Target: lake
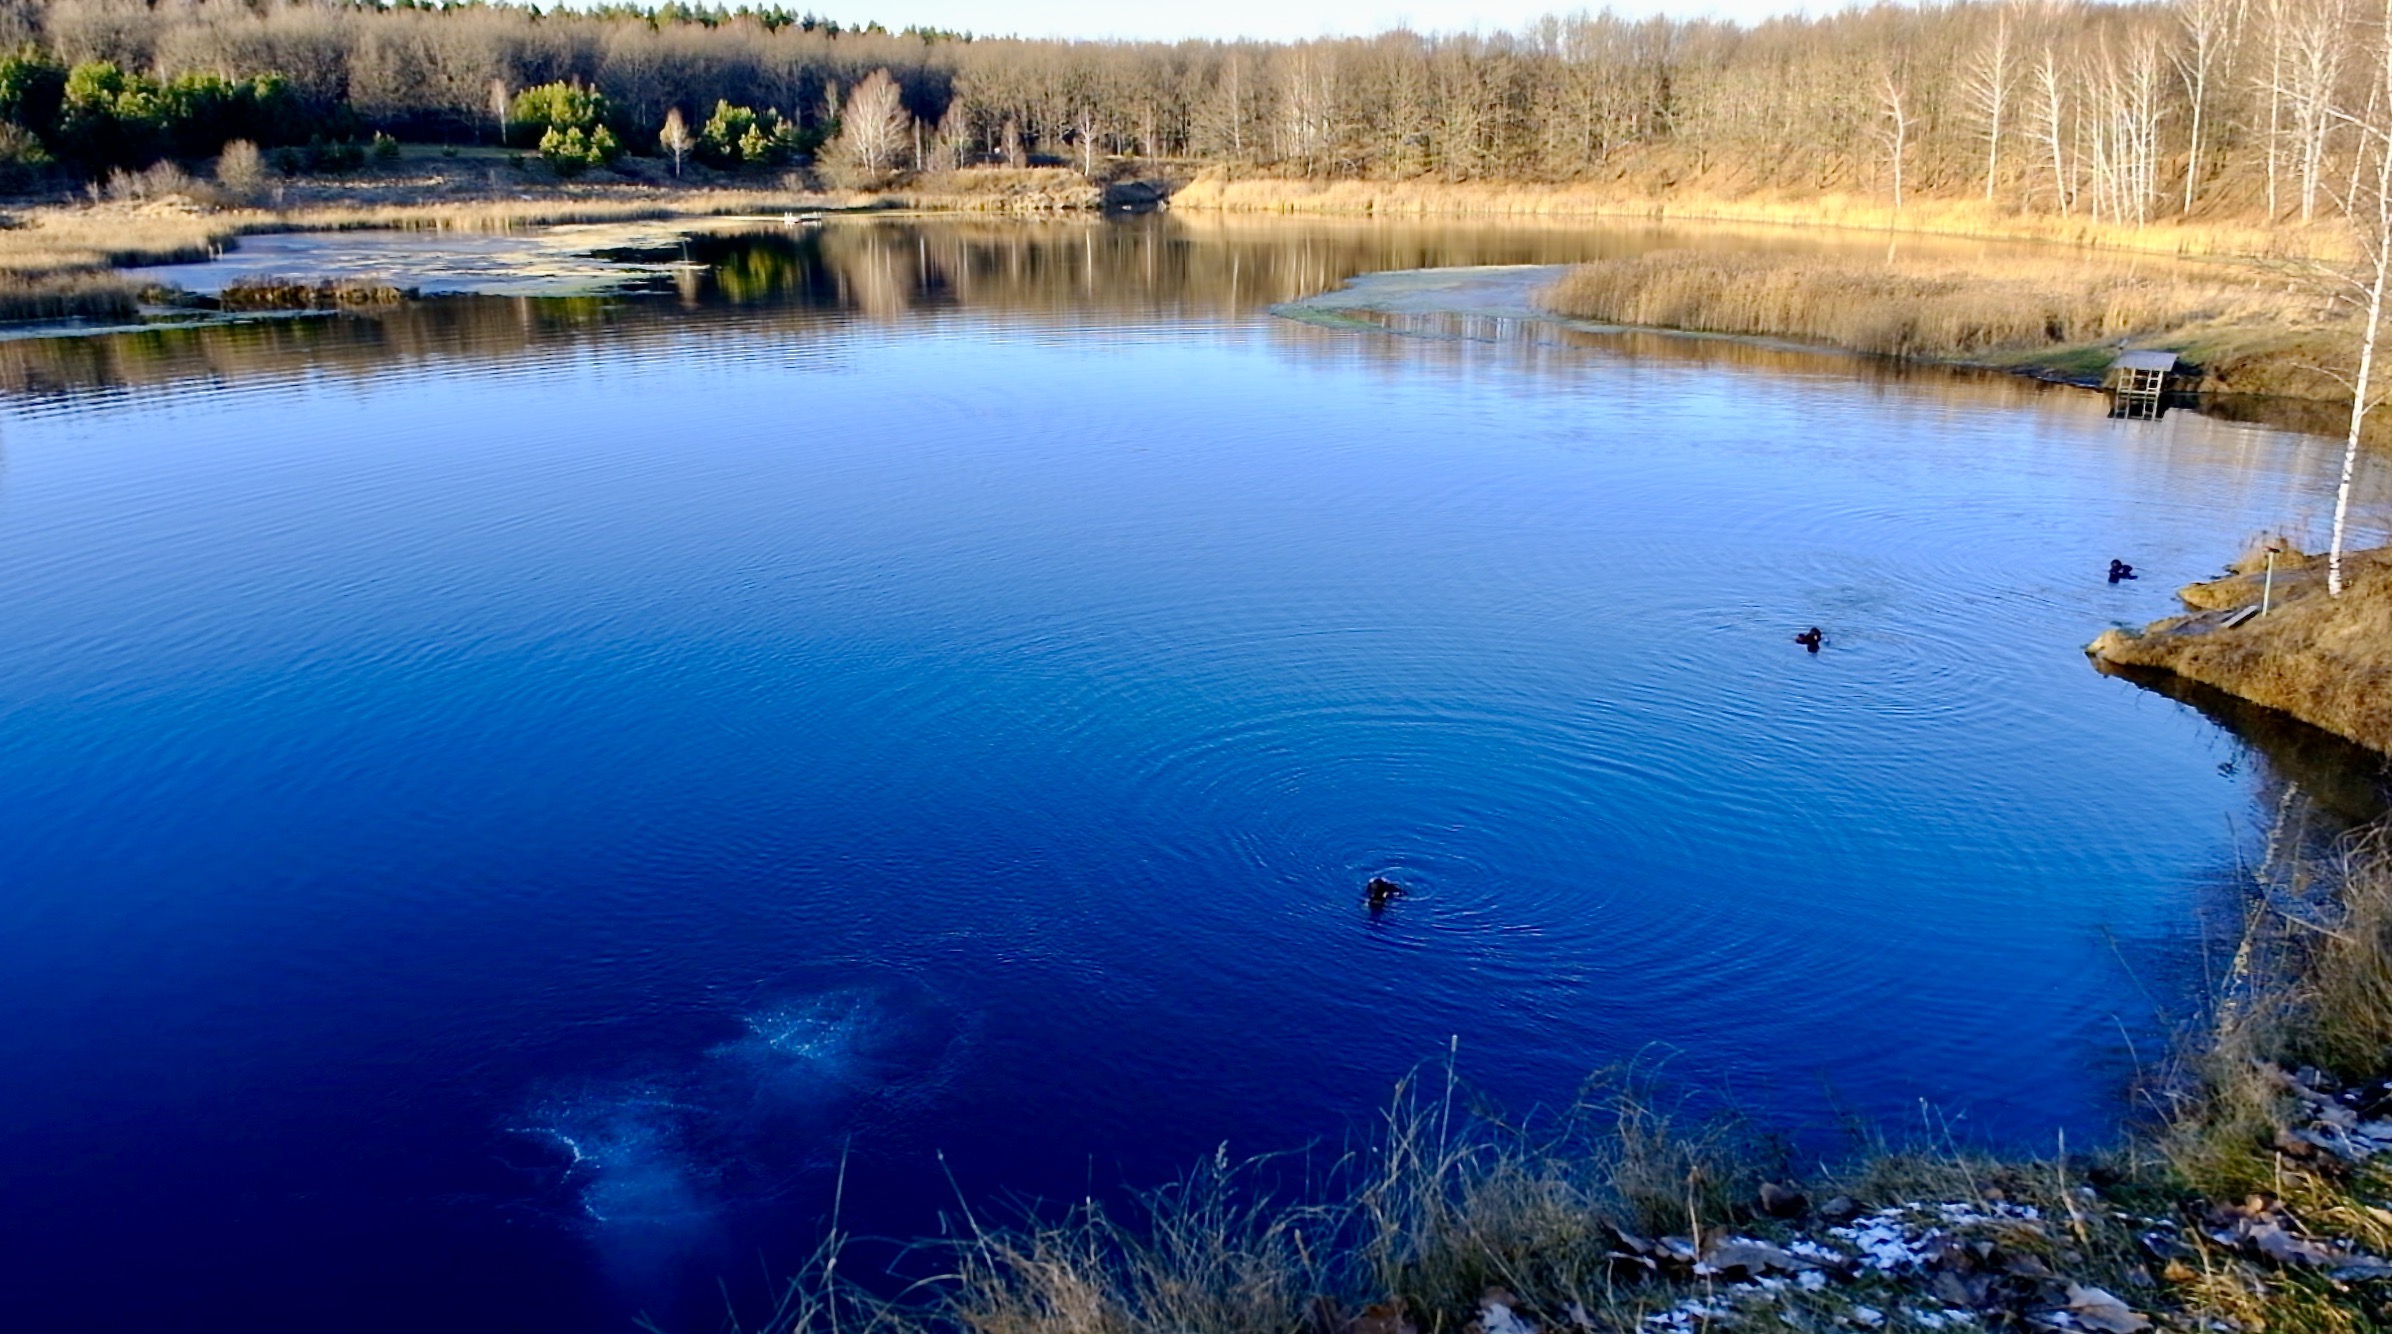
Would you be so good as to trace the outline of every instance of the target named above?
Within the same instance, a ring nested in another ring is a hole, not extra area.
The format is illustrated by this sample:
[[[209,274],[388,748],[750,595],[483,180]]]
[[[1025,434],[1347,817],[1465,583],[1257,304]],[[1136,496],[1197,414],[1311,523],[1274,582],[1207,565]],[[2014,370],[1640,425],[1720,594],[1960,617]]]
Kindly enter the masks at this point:
[[[1341,1142],[1412,1068],[1448,1056],[1479,1093],[1524,1114],[1627,1062],[1797,1136],[1862,1121],[2029,1149],[2113,1135],[2133,1076],[2189,1013],[2284,785],[2376,801],[2381,766],[2311,738],[2281,749],[2088,666],[2079,648],[2107,624],[2150,620],[2263,528],[2321,537],[2338,444],[2187,413],[2122,423],[2087,391],[1722,340],[1562,329],[1518,316],[1534,274],[1474,275],[1480,310],[1273,314],[1378,270],[1565,262],[1675,243],[1873,248],[1885,241],[1603,228],[1153,220],[1124,223],[840,222],[818,230],[540,233],[534,260],[476,249],[463,279],[437,237],[262,238],[208,274],[343,266],[480,291],[380,314],[0,342],[0,1069],[0,1275],[28,1326],[514,1330],[709,1329],[812,1246],[844,1162],[847,1227],[912,1237],[956,1211],[1154,1186],[1204,1158]],[[1381,874],[1411,891],[1373,915],[1362,885]],[[2392,509],[2380,484],[2360,506],[2371,541]]]

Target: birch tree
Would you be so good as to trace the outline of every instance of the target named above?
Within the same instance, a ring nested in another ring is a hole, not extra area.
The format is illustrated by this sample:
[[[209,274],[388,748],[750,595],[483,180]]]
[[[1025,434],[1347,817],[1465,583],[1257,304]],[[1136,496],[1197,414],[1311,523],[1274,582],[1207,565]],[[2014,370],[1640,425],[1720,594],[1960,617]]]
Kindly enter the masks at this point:
[[[2181,212],[2190,215],[2200,184],[2211,87],[2225,62],[2235,26],[2236,11],[2242,0],[2178,0],[2178,18],[2186,42],[2174,60],[2186,94],[2190,122]]]
[[[2327,166],[2328,141],[2334,128],[2354,118],[2337,113],[2335,100],[2343,69],[2348,32],[2347,0],[2297,0],[2286,24],[2283,97],[2293,115],[2293,153],[2300,189],[2300,216],[2304,223],[2312,221]]]
[[[2004,122],[2014,76],[2009,15],[2005,12],[1998,17],[1993,35],[1964,72],[1963,92],[1979,118],[1986,144],[1984,201],[1991,205],[1995,195]]]
[[[2035,120],[2037,138],[2043,149],[2052,174],[2056,210],[2064,216],[2072,212],[2074,200],[2074,174],[2069,164],[2066,126],[2069,118],[2064,73],[2056,50],[2047,43],[2034,70]]]
[[[2336,119],[2355,130],[2361,155],[2372,169],[2359,173],[2359,186],[2343,204],[2360,257],[2356,264],[2336,275],[2344,297],[2356,303],[2363,313],[2345,447],[2338,480],[2328,559],[2328,595],[2339,598],[2344,589],[2344,558],[2349,510],[2365,418],[2375,404],[2375,360],[2381,333],[2388,279],[2392,279],[2392,109],[2392,5],[2392,0],[2385,0],[2383,20],[2371,52],[2370,98],[2364,113],[2336,112]]]
[[[886,69],[877,70],[857,84],[848,98],[840,118],[839,152],[848,162],[867,175],[881,175],[895,169],[898,157],[910,140],[912,118],[903,105],[901,91]]]
[[[2271,222],[2281,215],[2279,184],[2281,175],[2285,36],[2288,0],[2265,0],[2262,15],[2269,32],[2269,66],[2259,85],[2267,98],[2267,115],[2264,139],[2266,211]]]
[[[1905,167],[1914,121],[1906,80],[1897,72],[1889,69],[1882,74],[1879,89],[1880,112],[1883,123],[1877,129],[1877,136],[1886,149],[1891,164],[1893,212],[1899,216],[1904,202]]]

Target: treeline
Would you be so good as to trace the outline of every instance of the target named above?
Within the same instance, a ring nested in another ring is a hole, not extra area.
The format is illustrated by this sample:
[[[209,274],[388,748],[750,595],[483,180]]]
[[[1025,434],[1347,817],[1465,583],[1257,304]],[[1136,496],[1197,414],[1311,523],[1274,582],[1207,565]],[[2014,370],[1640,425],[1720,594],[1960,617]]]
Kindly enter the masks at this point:
[[[251,4],[233,0],[17,0],[0,14],[0,47],[22,44],[58,72],[102,63],[163,90],[200,78],[258,90],[278,126],[354,126],[418,140],[490,142],[505,137],[523,91],[559,83],[603,93],[609,134],[631,153],[657,153],[669,115],[694,128],[730,109],[776,126],[781,145],[820,143],[851,114],[859,85],[886,70],[892,93],[871,107],[870,156],[895,170],[1040,159],[1094,169],[1110,158],[1172,159],[1304,177],[1526,181],[1626,177],[1658,187],[1878,192],[1893,203],[1922,192],[2131,223],[2174,212],[2229,211],[2306,218],[2337,209],[2355,171],[2358,138],[2335,108],[2356,104],[2381,18],[2350,0],[2191,0],[2115,5],[1965,2],[1919,8],[1891,5],[1756,25],[1579,14],[1496,35],[1432,36],[1409,32],[1303,42],[1114,43],[975,39],[937,32],[852,29],[779,10],[615,7],[585,12],[493,5]],[[165,130],[176,152],[204,148],[196,119]]]

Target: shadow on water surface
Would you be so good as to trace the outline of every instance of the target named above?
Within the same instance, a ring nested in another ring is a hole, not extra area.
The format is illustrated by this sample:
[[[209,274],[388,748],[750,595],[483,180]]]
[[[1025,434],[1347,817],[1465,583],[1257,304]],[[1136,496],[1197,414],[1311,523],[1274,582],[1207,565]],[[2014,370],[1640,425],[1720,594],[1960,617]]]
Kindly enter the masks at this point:
[[[2239,740],[2267,766],[2275,780],[2295,786],[2323,814],[2345,829],[2383,817],[2392,807],[2392,758],[2284,713],[2168,671],[2091,659],[2094,669],[2183,704],[2211,720]]]

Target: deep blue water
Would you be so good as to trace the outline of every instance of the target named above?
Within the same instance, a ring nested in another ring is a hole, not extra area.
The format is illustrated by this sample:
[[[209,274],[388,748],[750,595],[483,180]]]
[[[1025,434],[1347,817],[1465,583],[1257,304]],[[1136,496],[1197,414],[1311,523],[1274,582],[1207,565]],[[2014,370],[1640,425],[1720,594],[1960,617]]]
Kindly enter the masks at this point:
[[[2082,392],[1661,340],[1485,343],[1306,328],[1262,308],[1292,291],[1140,287],[1135,263],[1006,287],[1001,228],[977,283],[814,256],[763,293],[595,306],[470,302],[373,321],[13,347],[0,419],[0,1289],[26,1327],[613,1330],[641,1311],[694,1330],[810,1245],[843,1151],[849,1225],[911,1235],[964,1195],[1065,1197],[1161,1180],[1200,1157],[1336,1138],[1454,1039],[1465,1074],[1513,1107],[1566,1100],[1590,1071],[1667,1047],[1670,1074],[1787,1127],[1915,1121],[1924,1098],[1965,1133],[2015,1145],[2103,1136],[2134,1064],[2198,988],[2200,910],[2247,848],[2268,766],[2198,712],[2090,671],[2077,648],[2108,622],[2152,618],[2252,532],[2325,514],[2331,444],[2187,415],[2119,424]],[[1417,891],[1374,920],[1359,887],[1384,872]],[[1813,658],[1788,637],[1815,622],[1830,642]],[[2106,585],[2113,554],[2148,577]],[[1210,264],[1200,235],[1171,264]]]

